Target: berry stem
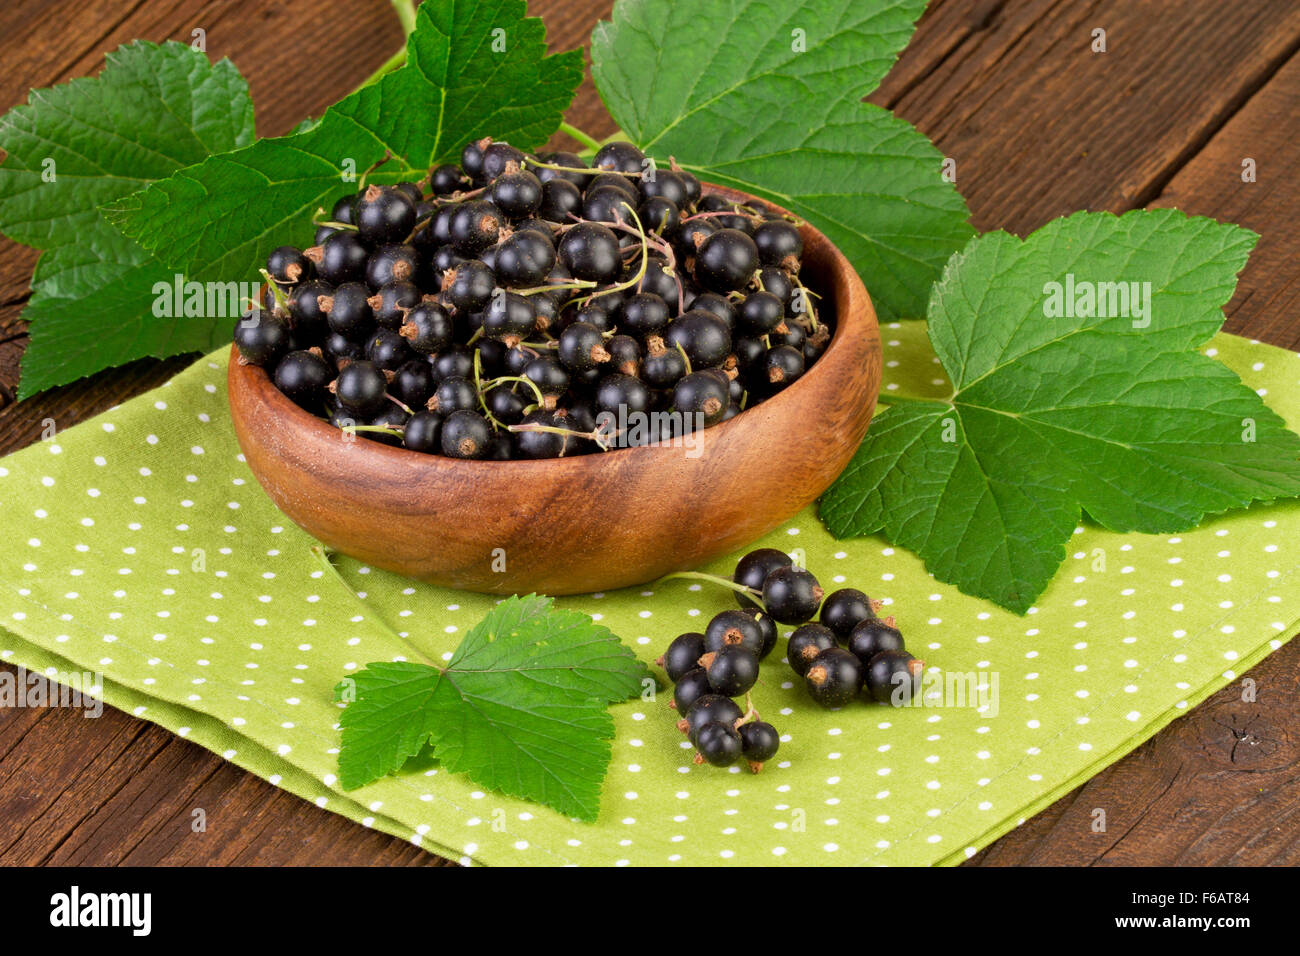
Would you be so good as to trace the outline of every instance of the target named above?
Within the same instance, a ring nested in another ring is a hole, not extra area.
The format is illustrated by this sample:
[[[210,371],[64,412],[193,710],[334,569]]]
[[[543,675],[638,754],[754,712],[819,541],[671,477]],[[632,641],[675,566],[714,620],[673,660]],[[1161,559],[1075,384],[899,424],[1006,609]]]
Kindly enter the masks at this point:
[[[602,144],[591,135],[567,122],[562,121],[559,127],[560,131],[564,133],[580,143],[586,148],[592,150],[599,150]]]
[[[408,37],[414,32],[416,25],[417,12],[414,0],[390,0],[396,14],[402,26],[404,37]]]
[[[738,583],[728,578],[701,572],[675,572],[665,576],[659,580],[684,579],[701,580],[716,584],[751,597],[761,599],[762,593],[757,590]]]
[[[276,304],[276,308],[287,313],[288,311],[288,298],[266,269],[258,270],[265,280],[271,291]]]
[[[374,621],[398,640],[405,644],[420,660],[441,672],[445,670],[443,666],[427,655],[418,647],[408,639],[404,637],[379,617],[373,614],[371,609],[343,578],[341,574],[331,561],[329,554],[322,546],[316,545],[311,548],[312,553],[316,556],[322,567],[330,573],[341,588],[351,595],[355,602],[362,610],[365,617]]]

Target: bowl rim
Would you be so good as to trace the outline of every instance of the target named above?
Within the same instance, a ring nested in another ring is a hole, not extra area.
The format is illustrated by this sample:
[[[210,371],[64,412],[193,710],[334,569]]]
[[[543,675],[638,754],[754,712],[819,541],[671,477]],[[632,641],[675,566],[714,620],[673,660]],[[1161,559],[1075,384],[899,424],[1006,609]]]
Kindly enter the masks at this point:
[[[332,441],[365,455],[372,464],[391,463],[393,467],[406,468],[422,463],[432,470],[462,469],[466,475],[495,468],[494,476],[505,470],[523,479],[532,471],[555,477],[560,470],[576,472],[602,467],[632,465],[640,458],[680,449],[680,444],[660,442],[558,458],[497,460],[456,458],[420,452],[371,440],[349,440],[340,429],[293,402],[277,388],[265,367],[242,363],[236,346],[231,344],[228,379],[228,405],[235,387],[250,391],[246,397],[272,413],[289,416],[282,434],[298,434],[315,441]],[[842,251],[811,223],[768,200],[728,187],[702,182],[704,192],[742,200],[753,199],[799,221],[807,245],[808,232],[820,240],[829,254],[825,272],[835,279],[823,295],[837,298],[841,283],[856,284],[868,307],[861,316],[842,316],[838,309],[832,339],[822,356],[796,382],[731,419],[694,433],[693,439],[701,457],[707,456],[711,445],[723,439],[724,433],[745,415],[760,413],[764,408],[773,413],[798,398],[809,378],[833,364],[828,359],[847,348],[846,328],[867,320],[875,323],[874,305],[859,275]],[[879,383],[872,399],[873,404],[879,400]],[[852,298],[849,289],[842,298]],[[756,424],[752,417],[746,424]]]

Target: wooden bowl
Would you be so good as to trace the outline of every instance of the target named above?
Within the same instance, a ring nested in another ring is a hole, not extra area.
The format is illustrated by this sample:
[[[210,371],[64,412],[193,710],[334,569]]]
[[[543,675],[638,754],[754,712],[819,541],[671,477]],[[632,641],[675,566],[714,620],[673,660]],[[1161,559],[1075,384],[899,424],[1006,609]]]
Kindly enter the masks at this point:
[[[792,517],[821,494],[847,465],[868,428],[881,378],[881,344],[872,302],[852,266],[821,232],[804,225],[804,273],[835,319],[835,332],[828,348],[798,382],[727,422],[694,434],[696,458],[681,447],[649,445],[562,459],[506,462],[458,460],[426,455],[359,439],[348,441],[340,431],[296,406],[276,389],[263,368],[238,364],[233,348],[228,376],[230,409],[239,444],[254,475],[282,511],[314,538],[363,562],[438,585],[483,592],[566,594],[608,590],[648,582],[674,571],[692,568],[748,544]],[[727,189],[706,186],[707,191],[742,200],[752,197]]]

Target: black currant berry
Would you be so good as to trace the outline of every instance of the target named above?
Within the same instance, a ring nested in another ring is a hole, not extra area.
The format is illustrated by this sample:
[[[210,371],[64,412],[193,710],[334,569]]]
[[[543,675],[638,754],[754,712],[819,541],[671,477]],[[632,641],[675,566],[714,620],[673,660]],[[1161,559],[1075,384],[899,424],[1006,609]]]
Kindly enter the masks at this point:
[[[614,141],[606,144],[599,149],[593,158],[592,165],[597,169],[627,173],[641,173],[646,157],[644,153],[629,141]]]
[[[356,201],[355,216],[359,236],[363,241],[372,245],[404,242],[415,227],[416,221],[415,202],[402,190],[371,185]]]
[[[670,201],[661,197],[651,197],[642,204],[638,212],[642,227],[648,233],[660,236],[670,236],[675,234],[680,224],[681,215],[677,206]]]
[[[370,361],[354,361],[344,367],[330,387],[335,399],[343,409],[358,417],[369,417],[377,414],[386,404],[387,380],[383,372]]]
[[[654,174],[643,176],[640,184],[643,195],[648,198],[659,197],[672,203],[679,208],[686,205],[691,201],[686,182],[680,173],[670,170],[655,170]]]
[[[484,150],[490,143],[489,139],[471,142],[462,149],[461,166],[466,174],[470,176],[473,182],[480,184],[483,180]]]
[[[467,378],[473,374],[473,361],[471,353],[462,346],[451,346],[430,357],[430,364],[436,382],[446,378],[456,376]]]
[[[626,335],[613,335],[605,344],[609,359],[610,366],[619,373],[635,377],[639,377],[642,355],[642,349],[640,343],[633,337]]]
[[[619,327],[627,332],[644,337],[658,334],[668,327],[671,317],[669,307],[662,297],[654,293],[642,292],[629,296],[623,304]]]
[[[803,252],[803,241],[798,229],[790,222],[778,219],[765,222],[755,228],[753,237],[760,259],[764,264],[786,268],[796,272],[799,267],[799,260]]]
[[[831,708],[844,706],[852,701],[863,685],[863,675],[861,663],[856,656],[844,649],[837,646],[822,651],[811,663],[804,675],[805,683],[810,695],[820,705]]]
[[[540,206],[543,190],[542,183],[534,174],[524,169],[505,173],[494,180],[489,192],[492,201],[511,219],[524,219],[533,215]]]
[[[366,357],[381,369],[395,371],[408,361],[415,357],[404,338],[399,333],[386,329],[378,329],[366,343]]]
[[[368,299],[368,303],[378,324],[386,328],[397,329],[401,327],[409,310],[420,302],[421,294],[419,288],[411,281],[395,281],[382,286]]]
[[[594,326],[585,322],[574,322],[562,331],[559,337],[557,353],[560,360],[566,367],[574,371],[583,371],[610,361],[610,353],[606,350],[604,339],[600,331]]]
[[[684,715],[696,701],[705,696],[712,693],[705,670],[701,667],[697,667],[681,676],[675,684],[673,705],[678,712]]]
[[[493,437],[491,426],[481,414],[467,409],[461,409],[447,415],[443,423],[441,433],[441,446],[443,454],[449,457],[464,459],[479,459],[486,456]]]
[[[678,722],[677,726],[693,744],[699,731],[704,726],[711,723],[722,723],[732,726],[743,717],[743,710],[729,697],[713,693],[706,693],[698,698],[682,712],[683,716]]]
[[[847,643],[848,647],[866,666],[875,655],[887,651],[905,651],[904,639],[898,629],[885,621],[869,619],[861,622],[854,628]]]
[[[701,415],[705,428],[721,422],[730,401],[725,376],[717,376],[706,371],[685,375],[673,387],[673,410],[686,415]]]
[[[780,390],[790,385],[803,374],[805,366],[802,350],[789,345],[778,345],[768,351],[764,359],[763,372],[767,386],[773,390]]]
[[[742,739],[734,728],[722,723],[710,723],[702,727],[698,733],[695,741],[698,752],[697,762],[707,762],[714,766],[724,767],[734,764],[741,756],[743,749]]]
[[[732,305],[725,297],[713,292],[703,292],[696,296],[688,303],[688,310],[693,311],[698,310],[710,312],[725,322],[729,329],[733,329],[737,322],[736,311]]]
[[[277,388],[297,405],[309,411],[316,412],[320,410],[328,393],[326,388],[333,377],[333,371],[323,357],[311,351],[291,351],[277,364],[274,374],[274,382]]]
[[[574,436],[554,431],[540,429],[566,429],[566,421],[550,411],[536,411],[523,417],[520,430],[515,433],[515,441],[520,455],[525,458],[536,459],[547,459],[563,457],[573,446]],[[521,427],[530,425],[541,426],[535,429]]]
[[[903,650],[885,650],[873,656],[866,666],[866,685],[873,699],[880,703],[890,703],[896,706],[908,703],[920,692],[924,663]]]
[[[813,660],[824,651],[837,645],[836,636],[830,628],[822,624],[808,623],[797,628],[790,636],[787,647],[787,659],[791,669],[801,676],[805,675]]]
[[[530,401],[535,401],[530,393],[529,398],[524,397],[507,385],[499,385],[488,390],[484,395],[484,402],[492,417],[505,426],[519,424],[523,419]]]
[[[769,292],[760,291],[751,293],[741,302],[738,312],[738,323],[745,334],[756,336],[765,335],[775,330],[783,321],[785,314],[784,303],[775,295]]]
[[[636,287],[636,291],[657,295],[667,303],[671,314],[678,312],[678,286],[679,278],[669,272],[665,261],[653,257],[653,252],[652,256],[647,263],[645,273]]]
[[[835,591],[826,597],[821,609],[819,617],[820,621],[834,632],[838,641],[842,644],[846,644],[853,629],[862,622],[877,617],[869,597],[858,589],[844,588]]]
[[[670,347],[681,347],[694,368],[702,368],[714,366],[720,363],[731,353],[731,337],[725,322],[712,313],[701,310],[694,310],[681,315],[670,324],[665,334],[665,343]]]
[[[470,259],[459,263],[442,274],[441,287],[449,302],[459,310],[469,313],[480,311],[485,308],[492,296],[495,285],[495,278],[491,270],[482,262]]]
[[[530,298],[511,292],[504,292],[493,296],[483,314],[483,335],[512,344],[528,337],[534,330],[536,323],[536,311]]]
[[[267,271],[278,284],[293,284],[302,279],[311,278],[314,273],[313,263],[297,248],[290,246],[281,246],[272,251],[267,260]]]
[[[633,414],[646,413],[650,408],[651,396],[648,388],[639,378],[622,373],[614,373],[601,378],[596,390],[594,403],[597,413],[605,413],[616,419]]]
[[[742,743],[742,753],[752,772],[757,773],[761,771],[764,763],[771,760],[779,750],[780,740],[779,734],[771,724],[761,721],[754,721],[740,725],[738,730]]]
[[[540,285],[557,262],[557,254],[549,236],[533,230],[519,230],[503,240],[496,248],[495,273],[499,282],[505,287],[528,287]]]
[[[781,624],[796,625],[809,621],[816,615],[824,593],[815,576],[805,569],[793,566],[778,568],[769,573],[763,583],[763,603],[769,614]]]
[[[608,227],[599,223],[587,222],[578,224],[566,231],[559,245],[559,257],[575,278],[600,283],[611,282],[617,277],[621,268],[621,261],[618,238]]]
[[[407,312],[405,321],[400,327],[399,334],[407,340],[413,350],[423,355],[432,355],[448,347],[454,339],[454,321],[441,306],[433,302],[422,302]]]
[[[760,548],[746,554],[738,562],[732,577],[734,582],[759,593],[768,574],[777,569],[791,566],[793,562],[789,555],[776,549],[768,548]],[[759,605],[744,593],[736,592],[736,600],[742,608],[758,609]]]
[[[252,365],[272,367],[289,351],[292,338],[287,322],[273,313],[262,309],[253,309],[244,313],[235,326],[234,341],[239,350],[242,361]]]
[[[587,189],[583,196],[582,211],[582,218],[594,222],[611,223],[631,223],[631,210],[635,209],[637,199],[629,197],[625,189],[612,185],[605,185]]]
[[[435,386],[432,370],[425,359],[417,358],[407,362],[398,369],[388,384],[388,393],[409,407],[423,407],[431,396]]]
[[[354,232],[342,231],[329,236],[321,246],[307,250],[304,254],[314,261],[318,278],[333,284],[364,280],[370,249]]]
[[[426,406],[428,410],[438,412],[446,417],[459,410],[474,410],[478,404],[478,393],[473,383],[465,378],[452,376],[445,378],[438,382],[432,396],[428,399]]]
[[[453,164],[444,164],[432,170],[429,178],[431,191],[438,196],[446,196],[468,187],[469,181],[460,167]]]
[[[705,654],[704,635],[696,632],[690,632],[680,635],[672,641],[657,662],[664,669],[670,681],[676,683],[684,674],[699,667],[699,659]]]
[[[736,229],[724,228],[708,236],[698,247],[694,272],[697,279],[708,289],[720,292],[727,292],[744,287],[759,265],[758,250],[753,239]]]
[[[366,268],[366,281],[372,290],[376,290],[389,283],[396,281],[409,281],[415,278],[419,263],[418,254],[413,246],[401,244],[389,244],[380,247],[368,257]]]
[[[793,294],[794,286],[789,275],[782,269],[771,266],[764,266],[759,270],[758,281],[761,289],[778,297],[784,306],[789,303]]]
[[[373,311],[369,303],[370,291],[364,284],[357,282],[346,282],[336,287],[330,295],[320,297],[318,305],[325,314],[331,330],[354,340],[361,340],[373,332],[375,324]]]
[[[496,243],[500,232],[506,226],[505,215],[491,201],[475,199],[457,205],[449,220],[448,226],[450,241],[458,253],[467,256],[476,256]]]
[[[483,150],[483,178],[491,183],[508,172],[508,167],[512,162],[518,167],[522,168],[526,160],[525,153],[505,142],[493,142]]]
[[[355,216],[356,204],[359,196],[354,193],[342,197],[333,205],[330,217],[331,221],[348,225],[355,225]]]
[[[578,186],[564,179],[553,179],[543,184],[541,202],[536,212],[541,219],[558,223],[567,223],[571,217],[580,214],[582,207],[582,193]]]
[[[408,449],[429,454],[439,454],[441,450],[441,431],[444,417],[437,412],[421,411],[415,414],[405,423],[403,441]]]
[[[715,692],[730,697],[738,696],[748,692],[757,681],[759,674],[759,661],[756,653],[743,646],[727,646],[715,652],[706,653],[701,661],[709,678],[710,685]]]
[[[366,352],[365,345],[334,332],[330,332],[325,338],[321,346],[324,356],[335,363],[339,367],[349,361],[364,359]]]
[[[726,647],[735,646],[743,647],[756,656],[762,654],[765,642],[764,629],[754,615],[745,610],[728,610],[719,613],[712,618],[706,628],[705,635],[705,651],[719,651]]]

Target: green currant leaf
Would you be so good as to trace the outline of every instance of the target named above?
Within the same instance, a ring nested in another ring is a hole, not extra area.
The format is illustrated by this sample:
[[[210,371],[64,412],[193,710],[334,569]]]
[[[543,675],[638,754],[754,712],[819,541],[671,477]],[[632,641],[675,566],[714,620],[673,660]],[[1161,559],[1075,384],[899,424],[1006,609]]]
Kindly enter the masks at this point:
[[[646,670],[612,633],[579,612],[553,609],[551,598],[533,596],[507,598],[468,634],[445,668],[404,662],[371,664],[336,689],[339,698],[356,697],[344,710],[339,764],[341,785],[350,790],[394,771],[427,746],[447,770],[466,774],[473,782],[513,796],[545,803],[566,814],[590,821],[598,814],[601,783],[610,758],[613,723],[606,706],[639,693]]]
[[[608,108],[626,134],[650,155],[671,158],[703,179],[772,200],[814,224],[836,243],[861,274],[882,320],[922,316],[930,287],[948,259],[972,234],[964,201],[942,173],[943,158],[919,131],[879,107],[861,102],[879,83],[910,36],[926,0],[807,0],[796,4],[743,0],[722,4],[684,4],[666,0],[618,0],[611,22],[599,24],[592,36],[593,77]]]
[[[155,282],[172,283],[173,271],[109,225],[97,208],[211,154],[248,144],[254,137],[253,108],[246,83],[229,61],[212,64],[199,52],[181,43],[152,44],[138,40],[108,55],[101,75],[30,93],[29,101],[0,117],[0,143],[7,155],[0,167],[0,229],[14,240],[44,250],[33,279],[33,294],[22,316],[31,324],[31,339],[23,357],[19,398],[139,358],[211,349],[227,336],[233,319],[204,317],[158,318],[152,314]]]
[[[286,137],[259,140],[251,146],[211,158],[179,172],[114,205],[107,214],[124,232],[195,278],[240,279],[253,275],[273,247],[310,238],[310,217],[356,187],[355,178],[389,154],[394,158],[369,177],[374,183],[423,178],[429,166],[458,158],[466,142],[487,135],[528,149],[542,142],[556,129],[582,77],[581,51],[546,56],[543,21],[524,17],[524,0],[459,0],[453,3],[421,3],[404,66],[332,105],[314,125]]]
[[[1187,530],[1207,516],[1261,500],[1300,495],[1300,437],[1220,363],[1196,352],[1222,325],[1222,310],[1258,236],[1245,229],[1168,210],[1137,210],[1123,215],[1081,213],[1053,221],[1024,240],[997,231],[974,239],[950,262],[930,298],[928,335],[954,387],[949,400],[883,398],[894,405],[878,417],[852,462],[821,501],[821,517],[838,538],[881,533],[917,553],[936,577],[1022,614],[1048,585],[1082,512],[1109,530],[1160,533]],[[1130,307],[1100,283],[1150,283],[1128,288]]]

